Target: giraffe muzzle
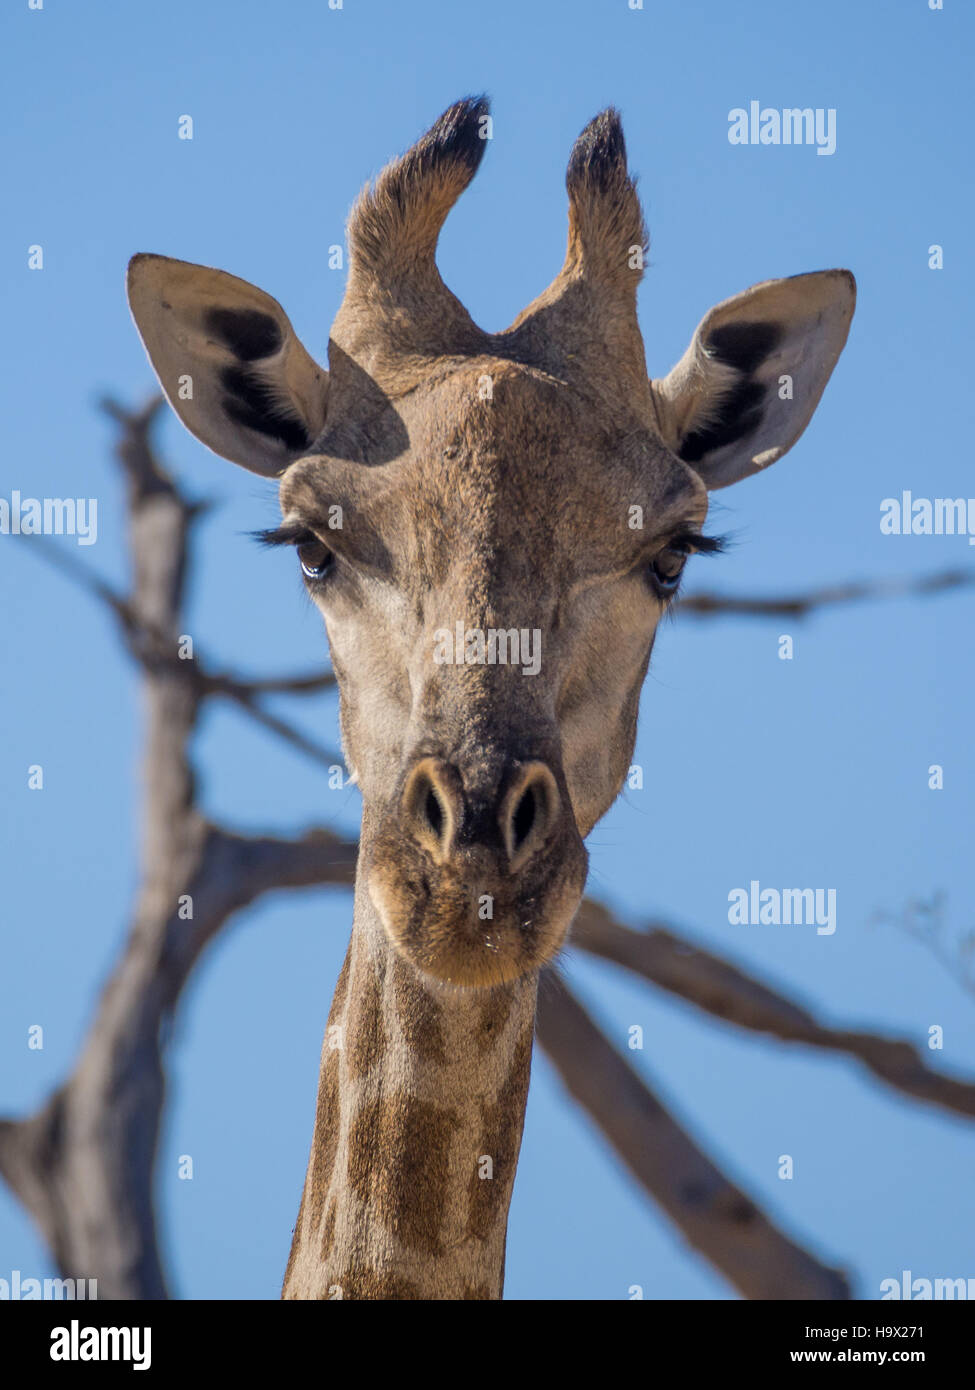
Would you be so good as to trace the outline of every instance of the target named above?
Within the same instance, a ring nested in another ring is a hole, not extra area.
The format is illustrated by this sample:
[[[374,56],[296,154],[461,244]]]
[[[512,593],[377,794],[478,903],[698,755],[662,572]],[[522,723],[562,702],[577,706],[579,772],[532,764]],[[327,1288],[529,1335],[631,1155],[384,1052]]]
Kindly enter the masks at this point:
[[[370,895],[390,939],[421,971],[451,984],[482,987],[507,982],[540,967],[559,950],[581,898],[588,860],[571,812],[568,795],[552,767],[538,759],[513,760],[489,780],[468,778],[456,764],[439,757],[423,756],[408,769],[400,797],[363,851]]]

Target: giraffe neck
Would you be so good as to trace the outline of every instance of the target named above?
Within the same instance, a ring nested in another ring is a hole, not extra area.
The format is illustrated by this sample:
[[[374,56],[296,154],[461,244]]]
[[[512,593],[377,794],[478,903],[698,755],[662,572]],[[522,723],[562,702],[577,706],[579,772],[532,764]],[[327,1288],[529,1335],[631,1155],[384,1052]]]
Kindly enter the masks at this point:
[[[519,1152],[529,1080],[537,985],[534,976],[491,990],[456,990],[424,979],[395,952],[361,883],[357,883],[353,932],[332,1005],[324,1042],[312,1149],[282,1295],[285,1299],[408,1299],[501,1298],[507,1215]]]

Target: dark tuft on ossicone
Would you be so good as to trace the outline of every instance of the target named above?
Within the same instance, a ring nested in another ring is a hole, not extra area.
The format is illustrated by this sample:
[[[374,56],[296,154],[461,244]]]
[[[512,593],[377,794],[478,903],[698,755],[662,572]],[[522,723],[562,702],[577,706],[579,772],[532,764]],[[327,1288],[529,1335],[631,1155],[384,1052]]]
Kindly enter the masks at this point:
[[[487,96],[480,95],[465,98],[449,107],[404,158],[410,174],[461,163],[472,177],[483,158],[487,142],[484,122],[489,112],[489,102]]]
[[[577,195],[585,189],[607,192],[628,179],[626,150],[620,114],[615,108],[607,108],[593,119],[580,134],[571,152],[566,175],[566,184],[570,195]]]
[[[353,273],[366,272],[373,280],[415,274],[419,266],[432,262],[439,232],[452,205],[470,182],[483,157],[489,132],[487,125],[489,105],[485,96],[468,97],[450,106],[433,125],[403,156],[386,167],[373,185],[363,190],[350,215],[349,236]]]
[[[634,294],[642,272],[649,241],[635,185],[629,173],[621,119],[616,108],[606,108],[587,125],[575,142],[567,165],[566,182],[570,205],[569,259],[582,264],[588,277],[617,285],[629,297]]]

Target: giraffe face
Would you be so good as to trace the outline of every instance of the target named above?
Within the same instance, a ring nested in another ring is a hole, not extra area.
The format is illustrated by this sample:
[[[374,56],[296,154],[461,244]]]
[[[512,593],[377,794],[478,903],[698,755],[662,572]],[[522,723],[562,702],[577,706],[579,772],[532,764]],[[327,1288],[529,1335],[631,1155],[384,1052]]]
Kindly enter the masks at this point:
[[[364,462],[360,433],[337,414],[311,454],[293,463],[281,482],[282,538],[295,544],[309,594],[323,614],[340,689],[343,744],[365,800],[361,868],[384,927],[399,950],[424,972],[456,985],[492,985],[540,967],[559,949],[581,896],[587,869],[583,838],[613,802],[630,767],[640,691],[658,621],[674,594],[704,518],[708,496],[698,477],[621,409],[614,414],[541,370],[486,356],[390,403],[383,435],[403,441],[403,451],[387,462]]]
[[[717,306],[701,322],[681,360],[664,379],[649,381],[635,305],[647,239],[617,115],[605,111],[580,135],[568,164],[569,241],[561,274],[503,333],[484,333],[444,285],[434,262],[439,228],[480,162],[489,128],[483,100],[458,102],[360,197],[349,220],[349,283],[331,334],[327,374],[305,351],[280,305],[262,290],[221,272],[155,256],[136,256],[130,265],[128,300],[166,395],[187,426],[212,449],[256,472],[281,479],[282,526],[270,538],[295,544],[310,592],[325,617],[340,693],[344,744],[365,798],[360,873],[390,940],[419,970],[455,985],[489,986],[536,970],[558,950],[579,901],[587,868],[582,839],[617,796],[631,760],[640,690],[657,626],[690,552],[716,548],[700,535],[709,491],[761,471],[792,447],[811,417],[847,336],[856,295],[852,275],[838,269],[763,283]]]

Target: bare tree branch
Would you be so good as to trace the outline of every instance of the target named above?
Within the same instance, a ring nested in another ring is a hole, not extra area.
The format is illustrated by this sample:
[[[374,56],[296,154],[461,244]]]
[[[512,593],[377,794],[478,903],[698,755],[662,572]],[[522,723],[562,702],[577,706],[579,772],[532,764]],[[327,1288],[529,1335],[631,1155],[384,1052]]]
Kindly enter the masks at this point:
[[[743,1296],[750,1299],[847,1299],[852,1295],[845,1275],[824,1265],[782,1233],[745,1193],[731,1183],[702,1151],[593,1022],[587,1012],[556,975],[550,973],[539,990],[538,1037],[571,1094],[590,1115],[636,1179],[676,1225],[690,1245],[716,1267]]]
[[[249,679],[228,676],[222,679],[228,681],[240,691],[253,695],[258,695],[279,693],[300,694],[314,693],[336,687],[336,678],[331,671],[322,671],[298,676]],[[210,676],[211,682],[218,678]]]
[[[156,1299],[167,1295],[156,1235],[152,1185],[159,1126],[165,1091],[160,1035],[201,952],[234,912],[274,888],[319,883],[351,883],[356,848],[326,831],[313,831],[296,840],[241,836],[211,826],[197,810],[189,747],[206,689],[192,663],[176,660],[190,526],[200,509],[186,503],[152,452],[147,435],[156,406],[129,415],[112,402],[107,408],[123,429],[117,452],[129,482],[128,509],[133,572],[131,596],[124,600],[92,577],[87,586],[107,600],[125,626],[141,664],[146,721],[141,881],[126,947],[101,996],[92,1025],[72,1074],[39,1112],[20,1121],[0,1121],[0,1171],[34,1217],[65,1277],[98,1279],[100,1297]],[[254,694],[242,691],[239,696],[252,716],[273,719],[252,705]]]
[[[889,1086],[921,1101],[970,1117],[975,1117],[975,1082],[951,1078],[930,1068],[914,1044],[869,1033],[824,1027],[808,1010],[758,981],[724,959],[696,946],[659,924],[651,924],[641,933],[622,926],[601,904],[587,899],[578,915],[572,931],[572,944],[624,967],[703,1010],[737,1026],[790,1042],[842,1053],[855,1058]]]
[[[69,552],[49,543],[46,537],[31,538],[35,547],[49,563],[65,572],[110,608],[120,623],[127,649],[143,668],[153,670],[168,667],[174,675],[191,685],[196,699],[223,697],[238,705],[251,719],[312,760],[326,767],[341,766],[345,763],[342,754],[314,741],[287,721],[268,711],[259,700],[262,695],[279,693],[306,694],[332,688],[336,680],[332,672],[312,673],[300,676],[245,678],[211,668],[196,651],[192,659],[181,658],[175,638],[139,618],[131,603],[95,575]]]
[[[181,891],[196,878],[209,829],[194,807],[194,788],[188,746],[198,712],[199,692],[170,668],[143,666],[147,734],[141,882],[132,929],[123,957],[103,994],[94,1023],[72,1075],[39,1114],[2,1129],[0,1165],[44,1233],[65,1276],[98,1279],[103,1297],[165,1298],[166,1286],[158,1251],[152,1195],[152,1175],[164,1089],[159,1042],[163,981],[162,946]],[[189,529],[195,513],[154,458],[146,436],[157,407],[155,403],[131,415],[113,405],[109,408],[123,429],[116,453],[128,479],[129,534],[133,575],[130,599],[108,598],[121,619],[175,639],[183,595]],[[42,1180],[24,1183],[27,1169]]]
[[[922,577],[908,576],[875,581],[853,582],[830,586],[789,597],[764,598],[728,595],[705,591],[698,592],[679,600],[675,606],[676,611],[702,617],[729,616],[771,617],[775,616],[801,618],[818,608],[863,600],[927,595],[975,585],[975,570],[953,570],[936,572]]]
[[[296,839],[247,837],[204,825],[201,841],[193,843],[194,854],[165,886],[158,881],[144,889],[123,957],[104,989],[75,1070],[38,1113],[21,1120],[0,1120],[0,1173],[34,1217],[65,1277],[98,1279],[100,1298],[157,1299],[167,1297],[154,1226],[152,1191],[156,1145],[165,1093],[160,1036],[202,951],[234,914],[269,891],[313,885],[352,885],[357,846],[320,829]]]
[[[204,677],[205,693],[225,695],[248,715],[254,721],[263,726],[282,740],[317,763],[327,768],[344,766],[344,759],[341,754],[319,744],[286,721],[273,714],[261,705],[256,696],[250,693],[245,684],[228,683],[217,677],[217,685],[212,684],[214,678]]]
[[[959,986],[971,995],[975,995],[975,928],[968,928],[949,933],[946,917],[947,899],[943,892],[937,891],[929,898],[910,898],[896,914],[882,908],[872,914],[869,920],[871,924],[895,925],[926,948]]]

